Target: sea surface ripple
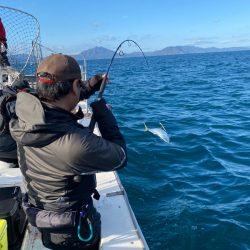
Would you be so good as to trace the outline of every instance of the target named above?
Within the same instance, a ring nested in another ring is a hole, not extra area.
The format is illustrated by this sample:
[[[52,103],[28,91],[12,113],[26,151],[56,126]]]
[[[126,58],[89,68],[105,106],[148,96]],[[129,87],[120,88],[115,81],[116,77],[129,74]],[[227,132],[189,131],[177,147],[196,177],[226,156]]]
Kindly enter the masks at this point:
[[[129,162],[127,167],[119,172],[133,209],[150,248],[154,250],[193,250],[250,249],[250,169],[249,165],[250,151],[250,51],[239,52],[216,53],[153,57],[148,58],[149,69],[146,65],[143,58],[127,58],[115,60],[110,72],[110,83],[105,92],[105,99],[112,104],[114,113],[127,142]],[[170,137],[169,145],[150,133],[144,131],[143,121],[147,123],[149,128],[160,127],[159,122],[164,124]],[[105,72],[109,64],[109,60],[88,61],[88,74],[92,75],[101,72]]]

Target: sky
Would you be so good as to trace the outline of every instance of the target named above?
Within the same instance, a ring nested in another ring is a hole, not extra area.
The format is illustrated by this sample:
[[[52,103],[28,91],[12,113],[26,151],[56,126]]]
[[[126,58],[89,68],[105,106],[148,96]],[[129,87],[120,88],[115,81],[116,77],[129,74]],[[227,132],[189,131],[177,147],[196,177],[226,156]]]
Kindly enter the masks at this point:
[[[29,13],[36,17],[40,23],[41,35],[41,43],[46,46],[58,52],[69,53],[74,54],[99,45],[108,49],[115,50],[119,43],[126,39],[132,39],[139,43],[142,48],[145,52],[163,49],[168,46],[187,45],[192,45],[202,47],[217,47],[221,48],[230,47],[246,47],[250,46],[250,0],[244,0],[140,0],[72,0],[68,1],[64,0],[1,0],[1,5],[19,9]]]

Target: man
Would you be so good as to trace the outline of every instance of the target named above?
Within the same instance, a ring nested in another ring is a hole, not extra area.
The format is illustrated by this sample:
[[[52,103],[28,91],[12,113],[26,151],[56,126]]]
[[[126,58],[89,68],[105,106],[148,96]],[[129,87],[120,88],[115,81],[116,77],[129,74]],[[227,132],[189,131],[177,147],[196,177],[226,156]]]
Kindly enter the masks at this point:
[[[9,132],[9,122],[15,115],[16,93],[22,91],[29,92],[32,90],[29,85],[29,83],[25,80],[18,80],[13,83],[11,87],[7,86],[4,87],[0,96],[0,161],[8,163],[10,167],[18,167],[16,143],[12,138]]]
[[[1,20],[1,17],[0,19],[0,66],[4,67],[9,66],[10,66],[10,65],[7,55],[7,48],[8,50],[6,35],[5,29],[3,24]]]
[[[102,137],[98,137],[87,128],[80,125],[77,121],[80,117],[78,112],[77,116],[71,112],[80,100],[88,97],[100,88],[100,81],[95,85],[89,80],[85,85],[81,80],[81,74],[79,65],[72,57],[60,54],[50,56],[41,63],[37,70],[37,93],[39,98],[26,93],[19,93],[17,99],[16,112],[18,119],[11,121],[11,132],[13,137],[17,142],[20,168],[24,176],[28,192],[28,199],[23,203],[30,223],[39,228],[42,233],[43,244],[48,248],[57,249],[98,249],[100,234],[100,215],[93,206],[92,195],[97,195],[96,188],[95,172],[115,170],[124,167],[126,163],[126,149],[125,142],[118,128],[115,118],[102,99],[91,104],[94,117],[98,124]],[[93,225],[93,232],[90,230]]]

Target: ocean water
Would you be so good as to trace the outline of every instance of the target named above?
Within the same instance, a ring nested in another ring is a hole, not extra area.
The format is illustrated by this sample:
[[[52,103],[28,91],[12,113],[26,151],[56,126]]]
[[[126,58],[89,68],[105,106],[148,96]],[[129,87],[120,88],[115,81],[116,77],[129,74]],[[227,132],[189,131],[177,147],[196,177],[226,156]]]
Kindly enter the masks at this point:
[[[129,197],[130,202],[149,246],[153,250],[223,250],[250,249],[250,94],[250,51],[240,52],[199,54],[156,57],[148,57],[149,69],[142,58],[124,59],[116,58],[110,72],[111,83],[107,86],[104,95],[107,101],[112,104],[114,113],[127,143],[129,161],[127,167],[119,172],[120,177]],[[170,137],[170,144],[166,143],[156,136],[144,131],[143,121],[151,128],[160,128],[159,122],[163,123]],[[110,60],[105,60],[88,61],[87,67],[89,75],[106,71]]]

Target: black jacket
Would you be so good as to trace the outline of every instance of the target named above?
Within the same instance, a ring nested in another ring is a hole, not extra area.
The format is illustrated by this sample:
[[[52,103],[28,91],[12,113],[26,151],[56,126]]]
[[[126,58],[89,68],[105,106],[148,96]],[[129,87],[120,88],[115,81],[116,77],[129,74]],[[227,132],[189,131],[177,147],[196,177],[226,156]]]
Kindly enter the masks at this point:
[[[101,171],[109,171],[121,168],[126,165],[126,149],[125,142],[119,130],[115,119],[110,110],[108,110],[103,100],[94,104],[93,109],[94,115],[102,134],[103,138],[97,136],[91,132],[88,128],[84,127],[77,122],[78,117],[64,110],[45,103],[41,103],[38,98],[27,93],[19,93],[17,96],[16,111],[17,119],[13,119],[10,123],[10,129],[12,136],[17,141],[20,168],[25,178],[31,204],[47,210],[58,211],[62,211],[71,210],[79,207],[83,203],[88,201],[96,186],[94,173]],[[82,176],[75,181],[75,177],[81,174],[86,174]]]
[[[15,116],[15,112],[16,94],[11,88],[7,87],[5,87],[2,91],[1,95],[0,96],[0,159],[1,161],[10,162],[16,162],[17,160],[17,154],[16,147],[17,149],[16,143],[12,138],[9,132],[8,125],[5,121],[9,122],[11,118]]]

